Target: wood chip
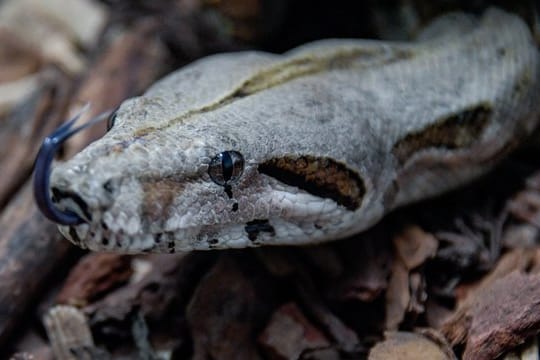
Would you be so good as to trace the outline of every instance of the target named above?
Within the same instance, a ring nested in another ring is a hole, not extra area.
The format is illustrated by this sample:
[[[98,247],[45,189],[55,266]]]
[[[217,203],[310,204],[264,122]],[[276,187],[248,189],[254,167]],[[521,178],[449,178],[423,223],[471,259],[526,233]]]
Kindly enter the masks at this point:
[[[98,36],[106,22],[106,15],[105,8],[97,2],[85,0],[71,0],[67,3],[60,0],[50,0],[46,1],[34,0],[8,0],[2,2],[0,8],[0,28],[8,29],[22,43],[38,51],[45,60],[59,65],[66,71],[70,73],[78,73],[84,69],[84,59],[78,50],[78,46],[89,46],[96,41]]]
[[[95,330],[99,332],[102,325],[110,327],[112,323],[117,322],[119,327],[115,331],[128,333],[132,330],[128,328],[122,328],[136,310],[148,320],[161,320],[170,309],[171,304],[175,303],[182,314],[183,309],[188,302],[193,291],[194,286],[214,259],[214,254],[208,253],[192,253],[188,254],[178,253],[180,254],[151,255],[145,256],[150,264],[150,270],[139,281],[130,283],[111,292],[97,302],[88,305],[85,309]]]
[[[56,359],[61,360],[91,359],[88,357],[80,357],[76,355],[86,349],[94,347],[94,341],[86,318],[82,312],[76,308],[71,306],[60,305],[52,308],[44,317],[44,324]]]
[[[272,293],[271,282],[267,279],[257,270],[260,265],[251,263],[248,257],[254,254],[244,252],[241,256],[223,255],[220,260],[202,280],[197,288],[189,305],[186,314],[193,338],[194,355],[192,359],[260,359],[254,340],[258,329],[262,328],[270,314],[272,302]]]
[[[455,358],[450,356],[447,351],[438,344],[432,341],[428,338],[420,334],[405,332],[386,332],[384,341],[377,344],[370,350],[368,360],[392,360],[396,359],[405,360],[454,360]]]
[[[416,226],[410,226],[393,239],[397,255],[393,265],[387,292],[386,295],[386,310],[385,329],[390,330],[397,330],[407,314],[417,316],[425,311],[424,303],[428,297],[425,293],[424,278],[422,274],[413,270],[422,265],[427,260],[433,257],[437,251],[438,242],[434,236],[425,232],[420,228]]]
[[[361,347],[360,341],[356,333],[351,329],[335,314],[330,310],[321,297],[317,290],[314,282],[307,272],[299,269],[296,281],[296,290],[302,306],[310,316],[312,318],[316,319],[317,322],[339,347],[343,351],[353,354],[357,353]]]
[[[31,74],[7,83],[0,84],[0,115],[5,115],[17,105],[21,103],[33,94],[32,93],[38,90],[39,86],[39,77],[35,74]]]
[[[70,273],[57,297],[57,303],[81,307],[93,302],[101,297],[105,294],[126,283],[131,277],[133,270],[130,265],[133,257],[127,255],[123,255],[106,253],[91,253],[82,258]]]
[[[476,294],[489,287],[496,281],[516,271],[524,272],[526,271],[534,273],[539,271],[540,263],[540,249],[517,248],[507,253],[501,257],[492,271],[482,278],[480,282],[469,284],[463,284],[456,288],[456,298],[460,306],[467,306],[467,302],[475,298]]]
[[[42,60],[40,54],[33,49],[22,42],[8,30],[4,28],[0,28],[0,83],[8,83],[22,78],[33,73],[37,73],[42,64]]]
[[[409,272],[405,265],[400,261],[396,260],[393,265],[392,272],[386,294],[386,308],[385,329],[390,330],[397,330],[400,323],[404,320],[406,311],[409,305],[410,299],[411,297],[409,289]]]
[[[265,350],[267,357],[274,359],[297,359],[311,350],[330,347],[330,343],[323,333],[314,326],[305,316],[295,303],[287,303],[278,308],[274,313],[262,334],[258,337],[258,341]]]
[[[492,282],[476,291],[448,322],[443,326],[442,330],[453,346],[465,345],[463,359],[493,359],[521,344],[529,337],[540,332],[540,304],[538,300],[540,296],[540,274],[529,274],[515,271]]]
[[[438,246],[438,241],[433,235],[424,231],[419,226],[409,226],[394,238],[394,243],[396,250],[398,256],[409,271],[423,264],[428,259],[434,257]]]

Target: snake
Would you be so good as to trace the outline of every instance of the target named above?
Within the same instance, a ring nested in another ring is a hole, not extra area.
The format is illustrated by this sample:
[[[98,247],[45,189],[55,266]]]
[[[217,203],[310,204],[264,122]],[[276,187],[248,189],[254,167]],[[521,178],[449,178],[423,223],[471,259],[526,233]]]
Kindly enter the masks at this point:
[[[280,54],[252,51],[217,54],[197,60],[156,82],[143,95],[124,101],[108,118],[108,132],[67,161],[50,164],[63,140],[82,129],[72,127],[76,117],[45,140],[36,161],[34,192],[44,214],[57,223],[61,233],[74,244],[91,250],[136,253],[241,248],[276,245],[309,245],[350,237],[371,227],[393,209],[447,192],[486,173],[533,132],[540,118],[540,53],[528,26],[519,16],[492,7],[479,16],[453,12],[437,18],[413,41],[395,41],[352,39],[329,39],[312,42]]]

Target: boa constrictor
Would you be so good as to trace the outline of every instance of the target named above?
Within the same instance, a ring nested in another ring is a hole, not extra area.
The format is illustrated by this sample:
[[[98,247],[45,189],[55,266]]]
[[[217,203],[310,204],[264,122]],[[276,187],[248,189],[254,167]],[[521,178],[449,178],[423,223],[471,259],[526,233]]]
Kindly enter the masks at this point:
[[[437,20],[413,43],[360,40],[327,40],[310,43],[281,55],[253,51],[212,56],[198,61],[159,81],[142,96],[125,101],[116,113],[110,132],[68,161],[55,167],[51,175],[51,191],[57,208],[77,214],[80,223],[60,226],[61,232],[74,243],[89,249],[130,252],[168,252],[205,249],[239,248],[266,245],[293,245],[310,244],[347,237],[370,227],[393,208],[450,190],[487,171],[535,128],[540,112],[540,56],[528,26],[518,17],[497,9],[489,9],[479,19],[453,13]]]

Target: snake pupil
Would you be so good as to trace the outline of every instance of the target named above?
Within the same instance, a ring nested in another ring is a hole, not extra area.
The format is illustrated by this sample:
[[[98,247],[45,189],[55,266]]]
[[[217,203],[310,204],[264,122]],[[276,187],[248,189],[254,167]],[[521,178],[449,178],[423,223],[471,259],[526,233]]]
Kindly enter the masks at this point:
[[[231,178],[233,174],[233,161],[231,156],[229,152],[227,151],[226,151],[221,154],[222,156],[222,167],[223,177],[226,182],[228,182]]]

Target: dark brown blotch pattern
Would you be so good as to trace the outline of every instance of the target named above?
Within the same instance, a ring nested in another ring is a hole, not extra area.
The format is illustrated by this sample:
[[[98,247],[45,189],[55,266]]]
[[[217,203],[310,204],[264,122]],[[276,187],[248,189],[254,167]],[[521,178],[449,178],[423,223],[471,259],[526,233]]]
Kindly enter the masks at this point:
[[[266,175],[271,176],[288,185],[295,186],[307,192],[316,196],[331,199],[350,210],[354,210],[360,207],[366,189],[362,178],[355,172],[339,162],[327,157],[301,156],[299,157],[288,157],[274,158],[264,162],[258,166],[258,171]]]
[[[421,130],[407,135],[397,142],[394,146],[392,151],[399,161],[400,165],[402,165],[417,152],[431,148],[456,149],[467,148],[471,146],[477,141],[487,125],[493,109],[487,104],[480,104],[478,105],[441,119]]]
[[[158,179],[146,180],[142,182],[142,187],[144,195],[142,206],[142,216],[144,220],[150,223],[161,221],[168,218],[170,209],[175,199],[184,189],[184,185],[180,182],[170,179]]]

